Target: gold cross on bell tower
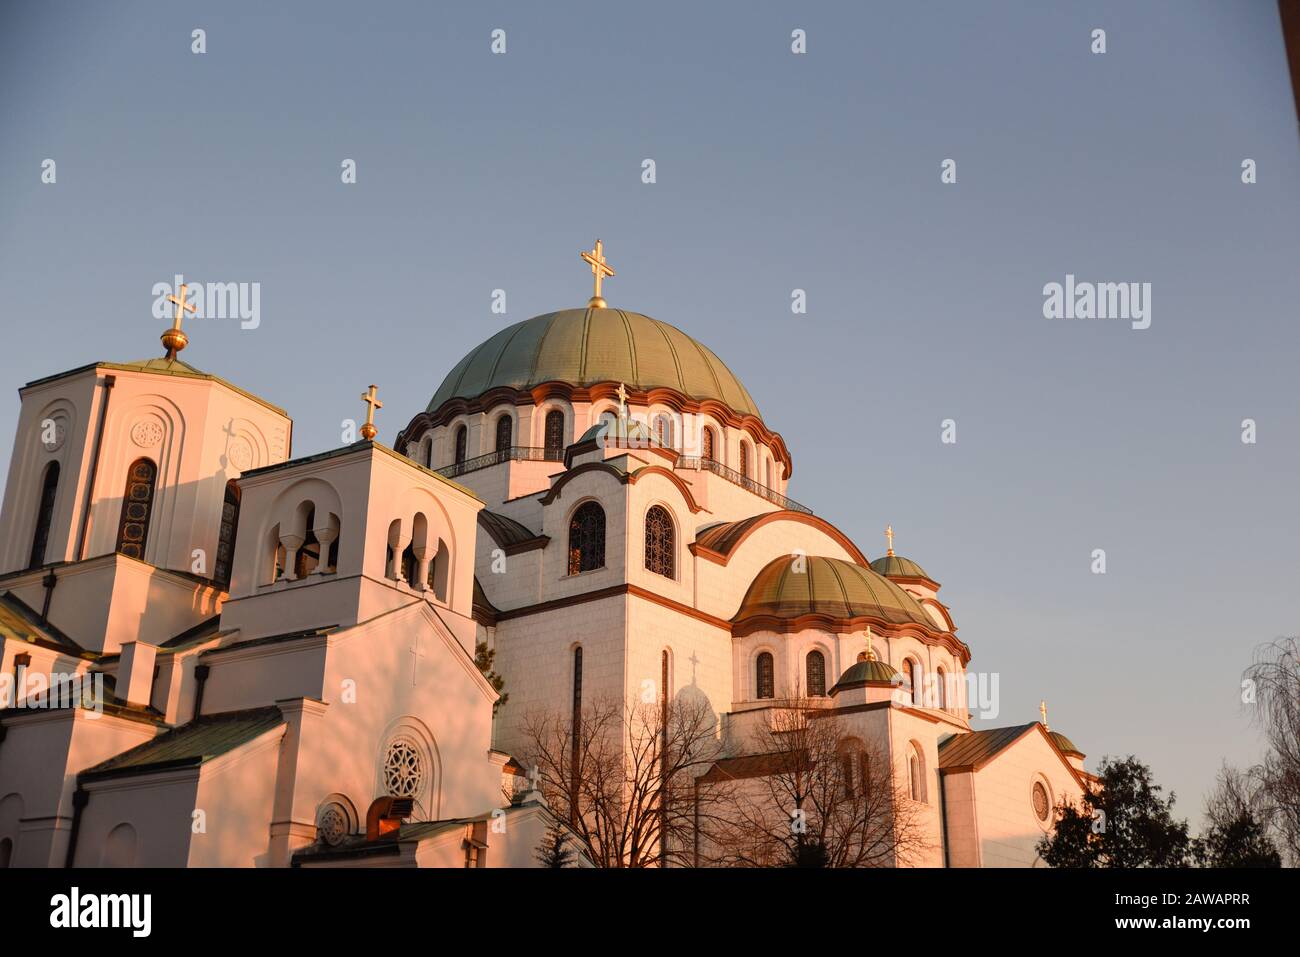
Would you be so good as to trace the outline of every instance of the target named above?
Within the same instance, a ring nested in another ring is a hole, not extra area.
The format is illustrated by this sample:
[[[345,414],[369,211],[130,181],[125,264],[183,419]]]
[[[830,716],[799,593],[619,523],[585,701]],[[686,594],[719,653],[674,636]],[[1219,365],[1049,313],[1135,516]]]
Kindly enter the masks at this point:
[[[588,308],[606,308],[607,304],[601,293],[602,279],[607,276],[612,278],[615,274],[613,268],[608,265],[603,253],[603,245],[601,240],[597,239],[591,252],[585,251],[580,252],[580,258],[591,266],[594,282],[594,293],[588,304]]]
[[[166,351],[166,358],[172,360],[176,358],[178,352],[185,348],[188,343],[188,337],[181,329],[183,317],[186,310],[192,313],[196,313],[196,306],[187,301],[187,284],[182,283],[178,289],[179,296],[171,295],[167,297],[167,301],[174,303],[176,307],[176,312],[172,327],[160,337]]]
[[[894,554],[893,544],[894,532],[891,525],[887,525],[885,532],[887,543],[887,556],[893,556]]]
[[[361,395],[360,399],[368,405],[366,422],[359,431],[363,439],[370,442],[377,436],[377,429],[373,423],[375,411],[383,407],[383,403],[377,399],[377,386],[373,384],[369,386],[368,392]]]

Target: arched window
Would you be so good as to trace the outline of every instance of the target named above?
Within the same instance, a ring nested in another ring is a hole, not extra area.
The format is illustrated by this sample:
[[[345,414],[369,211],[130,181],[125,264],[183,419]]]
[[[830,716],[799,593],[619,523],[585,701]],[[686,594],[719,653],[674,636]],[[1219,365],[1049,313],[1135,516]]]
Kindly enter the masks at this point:
[[[707,460],[715,460],[714,443],[714,431],[707,427],[702,430],[701,443],[701,458]]]
[[[673,522],[667,510],[657,505],[648,510],[645,521],[645,567],[652,572],[671,578],[675,578],[675,536]]]
[[[936,688],[935,695],[936,699],[934,703],[937,708],[947,710],[946,671],[941,667],[936,670],[935,680]]]
[[[455,431],[455,453],[454,464],[460,464],[466,460],[467,450],[467,427],[462,425]]]
[[[508,452],[512,445],[512,420],[509,414],[504,414],[497,421],[496,426],[495,451],[499,453],[504,452]]]
[[[760,699],[769,699],[774,698],[774,662],[772,654],[768,652],[762,652],[756,658],[756,697]]]
[[[825,658],[821,651],[814,650],[809,652],[806,659],[806,669],[807,695],[814,697],[820,697],[826,695]]]
[[[909,795],[913,801],[926,802],[924,759],[919,747],[913,742],[909,745],[908,758],[908,773]]]
[[[907,666],[911,684],[912,703],[916,706],[921,707],[925,706],[924,693],[923,669],[919,661],[910,658]]]
[[[219,584],[230,585],[231,575],[240,503],[240,488],[233,479],[226,484],[219,530],[219,535],[213,573],[214,578]]]
[[[586,502],[575,511],[569,526],[569,550],[568,573],[572,575],[603,567],[605,563],[605,513],[597,502]]]
[[[423,450],[423,456],[424,465],[431,470],[434,466],[433,456],[434,452],[434,443],[431,436],[425,440]]]
[[[28,568],[39,568],[44,564],[60,472],[59,462],[51,462],[46,468],[37,514],[37,519]]]
[[[750,455],[748,443],[742,440],[740,444],[739,460],[740,472],[745,478],[750,478]]]
[[[661,447],[670,448],[674,447],[674,427],[672,418],[666,414],[661,414],[655,418],[655,440]]]
[[[764,465],[765,471],[765,486],[770,489],[774,487],[773,482],[772,463],[770,459],[765,461]]]
[[[11,838],[0,839],[0,869],[7,869],[10,865],[12,854],[13,843]]]
[[[155,490],[157,467],[149,458],[139,458],[129,468],[123,499],[116,550],[120,554],[143,560]]]
[[[546,458],[550,460],[558,460],[563,453],[565,424],[564,413],[557,409],[547,413],[545,420],[545,433],[544,442]]]
[[[100,867],[134,867],[136,862],[137,837],[135,829],[128,823],[121,823],[112,829],[104,842],[100,863]]]

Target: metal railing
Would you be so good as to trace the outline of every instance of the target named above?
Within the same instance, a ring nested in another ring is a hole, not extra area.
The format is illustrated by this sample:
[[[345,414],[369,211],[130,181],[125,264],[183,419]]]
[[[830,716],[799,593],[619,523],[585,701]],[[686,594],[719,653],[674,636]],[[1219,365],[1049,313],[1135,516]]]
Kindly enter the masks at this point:
[[[466,460],[433,471],[447,478],[452,478],[508,461],[563,461],[564,453],[563,449],[511,446],[510,447]]]
[[[691,456],[680,456],[677,462],[677,468],[706,470],[751,492],[787,510],[813,515],[811,509],[710,458]]]

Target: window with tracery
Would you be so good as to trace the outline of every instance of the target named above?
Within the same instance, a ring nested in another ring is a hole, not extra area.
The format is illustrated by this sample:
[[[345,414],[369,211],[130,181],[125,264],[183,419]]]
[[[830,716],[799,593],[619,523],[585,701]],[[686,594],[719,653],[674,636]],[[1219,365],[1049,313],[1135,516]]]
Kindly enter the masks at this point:
[[[1045,786],[1040,782],[1035,782],[1032,791],[1032,800],[1034,811],[1039,820],[1045,822],[1048,820],[1050,809],[1050,801]]]
[[[37,514],[37,519],[28,568],[39,568],[44,564],[61,466],[56,462],[51,462],[46,470]]]
[[[646,513],[645,526],[645,567],[652,572],[672,579],[675,574],[675,535],[672,521],[666,509],[661,506],[654,506]]]
[[[825,661],[824,655],[819,651],[815,650],[808,653],[806,661],[806,670],[807,692],[809,696],[816,697],[826,696]]]
[[[129,468],[124,494],[116,548],[116,552],[134,558],[143,560],[155,490],[157,467],[151,459],[141,458],[132,463]]]
[[[409,741],[399,740],[391,744],[385,757],[384,772],[385,788],[389,796],[418,798],[423,790],[425,778],[424,760],[418,748]]]
[[[512,419],[508,414],[502,416],[497,420],[496,427],[495,450],[498,452],[506,452],[511,448],[512,442]]]
[[[553,410],[547,413],[545,421],[545,437],[544,441],[545,449],[548,459],[557,458],[564,450],[564,413],[559,410]]]
[[[774,698],[774,662],[772,654],[768,652],[763,652],[758,655],[756,662],[756,697],[760,699],[769,699]]]
[[[748,444],[742,441],[740,445],[740,454],[739,458],[740,472],[745,478],[750,478],[750,457]]]
[[[605,563],[605,513],[597,502],[586,502],[576,510],[570,522],[568,571],[570,575],[601,568]]]
[[[240,491],[236,482],[232,479],[226,485],[219,531],[219,535],[213,574],[214,580],[226,586],[230,583],[240,502]]]
[[[661,414],[655,418],[655,436],[657,443],[661,446],[668,448],[674,447],[674,434],[673,421],[671,417],[665,414]]]
[[[708,460],[715,460],[714,445],[714,434],[712,429],[706,427],[702,433],[701,458]]]

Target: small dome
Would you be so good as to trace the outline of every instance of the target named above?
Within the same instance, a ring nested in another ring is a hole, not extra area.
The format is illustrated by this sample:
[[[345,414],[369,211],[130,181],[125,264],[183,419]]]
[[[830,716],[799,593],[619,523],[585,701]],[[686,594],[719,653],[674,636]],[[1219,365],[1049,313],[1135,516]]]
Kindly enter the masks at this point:
[[[1056,731],[1049,731],[1048,735],[1060,750],[1067,754],[1073,754],[1083,756],[1083,754],[1073,743],[1070,739],[1061,733]]]
[[[534,317],[505,328],[472,350],[451,370],[434,395],[426,411],[432,413],[452,398],[473,399],[495,388],[528,389],[551,380],[582,388],[603,382],[625,383],[629,389],[671,388],[692,399],[718,401],[740,415],[760,416],[755,403],[741,382],[711,350],[676,327],[640,314],[612,308],[566,309]]]
[[[899,672],[886,662],[876,659],[865,659],[856,663],[844,672],[837,683],[836,687],[846,686],[863,682],[882,682],[893,683]]]
[[[914,624],[933,632],[937,626],[918,602],[897,585],[868,568],[844,560],[818,556],[806,556],[801,571],[792,557],[782,556],[769,563],[756,575],[732,621],[736,623],[753,617],[771,617],[789,621],[814,614],[839,620],[867,619],[893,625]]]
[[[875,572],[888,578],[921,578],[932,580],[922,567],[912,560],[891,554],[877,559],[871,562],[871,567]]]

